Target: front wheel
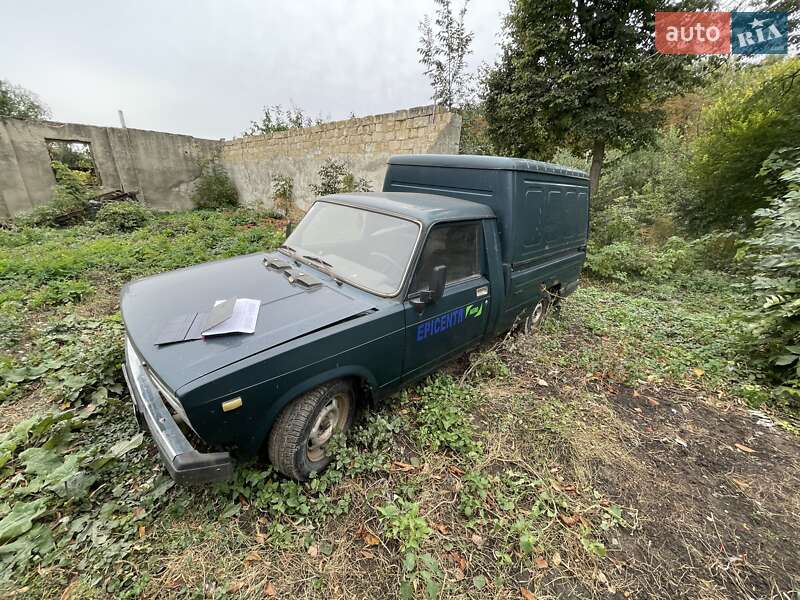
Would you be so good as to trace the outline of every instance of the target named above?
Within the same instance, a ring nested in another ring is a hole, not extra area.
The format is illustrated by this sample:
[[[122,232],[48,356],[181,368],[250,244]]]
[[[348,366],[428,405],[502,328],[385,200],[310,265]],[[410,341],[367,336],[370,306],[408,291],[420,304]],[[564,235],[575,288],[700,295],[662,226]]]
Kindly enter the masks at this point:
[[[306,480],[314,472],[320,472],[330,463],[331,458],[326,452],[326,448],[331,438],[338,432],[346,432],[352,424],[355,412],[355,397],[352,386],[349,382],[339,380],[321,386],[304,394],[293,401],[282,411],[270,433],[268,443],[268,454],[270,462],[282,473],[288,477],[301,481]]]

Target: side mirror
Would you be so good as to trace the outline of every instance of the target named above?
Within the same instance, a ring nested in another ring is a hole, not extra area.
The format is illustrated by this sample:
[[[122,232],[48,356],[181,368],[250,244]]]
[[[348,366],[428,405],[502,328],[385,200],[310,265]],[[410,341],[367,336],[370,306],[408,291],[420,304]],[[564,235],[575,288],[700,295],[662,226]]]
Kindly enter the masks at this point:
[[[443,296],[447,275],[447,269],[446,265],[438,265],[432,269],[432,279],[430,287],[431,293],[430,303],[434,303],[440,300]]]
[[[443,295],[447,276],[447,267],[444,265],[440,265],[433,268],[430,285],[430,289],[424,290],[420,292],[418,297],[411,299],[410,302],[417,312],[421,314],[426,306],[434,303],[441,299]]]

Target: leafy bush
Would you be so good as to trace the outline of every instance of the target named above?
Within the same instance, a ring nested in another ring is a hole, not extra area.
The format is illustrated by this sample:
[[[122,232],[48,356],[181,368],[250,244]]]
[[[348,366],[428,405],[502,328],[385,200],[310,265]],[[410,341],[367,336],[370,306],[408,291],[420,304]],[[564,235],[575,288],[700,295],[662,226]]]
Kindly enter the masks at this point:
[[[88,214],[88,204],[90,196],[90,187],[87,182],[86,174],[72,170],[64,164],[54,160],[51,164],[55,174],[56,181],[51,202],[48,204],[37,207],[31,211],[17,218],[17,223],[24,226],[36,227],[47,226],[61,226],[79,223],[85,220]]]
[[[197,182],[192,198],[196,207],[202,209],[228,209],[237,207],[239,203],[239,194],[231,178],[217,158],[200,163],[201,174]]]
[[[742,222],[749,225],[753,211],[766,205],[771,192],[765,178],[758,176],[762,164],[774,150],[793,145],[800,139],[800,86],[792,83],[800,66],[800,57],[744,67],[725,75],[717,86],[716,99],[702,114],[701,133],[693,143],[691,169],[694,187],[700,192],[690,201],[681,203],[681,212],[697,230],[707,230],[714,227],[730,227]]]
[[[259,121],[251,121],[250,127],[242,133],[246,136],[268,135],[277,132],[300,128],[310,127],[316,125],[322,124],[323,120],[321,116],[314,118],[310,117],[304,110],[293,106],[285,109],[279,104],[268,107],[263,107],[263,113]]]
[[[759,341],[757,353],[767,358],[774,372],[785,385],[783,392],[795,407],[800,407],[800,159],[793,168],[785,170],[779,177],[788,190],[782,195],[772,200],[768,208],[756,211],[754,216],[758,221],[758,237],[748,240],[755,271],[752,282],[758,304],[750,314],[751,328]]]
[[[113,202],[105,205],[97,212],[96,219],[104,230],[108,232],[118,231],[119,232],[128,232],[136,230],[146,224],[151,215],[150,211],[140,203],[131,201],[125,201],[121,202]]]
[[[646,267],[646,263],[643,253],[643,246],[630,241],[616,241],[604,246],[598,246],[592,243],[589,244],[589,250],[587,255],[586,268],[593,273],[603,278],[625,281],[629,275],[642,275]]]
[[[371,184],[366,178],[362,177],[356,178],[350,170],[349,166],[346,162],[338,160],[329,157],[322,165],[318,172],[320,180],[319,184],[311,184],[310,189],[317,196],[322,196],[340,193],[355,192],[366,192],[371,191]]]
[[[480,447],[479,443],[473,438],[474,428],[467,418],[467,411],[475,402],[474,393],[468,388],[461,386],[449,376],[438,376],[433,379],[420,391],[421,405],[417,412],[417,428],[413,434],[416,442],[421,446],[426,446],[435,451],[449,449],[458,454],[469,456],[477,452]]]
[[[278,174],[272,179],[272,190],[274,205],[275,209],[280,212],[285,216],[289,216],[293,207],[293,199],[294,195],[293,188],[293,180],[291,177]]]
[[[401,551],[417,550],[430,534],[431,530],[426,521],[419,513],[420,508],[418,503],[409,502],[401,498],[378,508],[381,521],[384,525],[387,536],[399,542]]]

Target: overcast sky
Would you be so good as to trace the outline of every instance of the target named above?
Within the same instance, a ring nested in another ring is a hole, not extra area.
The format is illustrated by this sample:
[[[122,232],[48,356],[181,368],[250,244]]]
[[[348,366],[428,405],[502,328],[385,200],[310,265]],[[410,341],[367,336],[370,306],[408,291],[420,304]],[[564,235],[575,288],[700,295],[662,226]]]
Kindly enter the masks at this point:
[[[418,22],[426,13],[433,14],[433,0],[368,0],[204,1],[141,0],[127,3],[85,0],[78,2],[6,2],[2,9],[3,34],[0,38],[0,77],[33,90],[50,106],[54,120],[112,126],[118,125],[117,109],[123,109],[129,127],[184,133],[206,138],[237,137],[266,105],[292,103],[314,115],[334,119],[375,114],[430,103],[430,89],[417,58]],[[473,0],[468,7],[467,26],[476,34],[468,66],[473,70],[482,62],[493,62],[498,54],[498,40],[507,0]]]

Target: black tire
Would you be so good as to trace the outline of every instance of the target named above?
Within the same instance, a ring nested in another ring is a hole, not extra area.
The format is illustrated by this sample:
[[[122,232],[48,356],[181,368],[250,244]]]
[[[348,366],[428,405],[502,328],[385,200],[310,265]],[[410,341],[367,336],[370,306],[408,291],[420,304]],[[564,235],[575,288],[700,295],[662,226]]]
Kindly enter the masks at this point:
[[[549,296],[545,296],[538,301],[526,316],[523,322],[522,329],[524,335],[529,335],[534,331],[538,329],[547,316],[550,306]]]
[[[312,438],[312,432],[320,435],[320,429],[326,419],[331,420],[331,402],[338,405],[346,397],[346,407],[342,407],[342,414],[336,413],[336,420],[331,435],[338,431],[346,432],[351,426],[355,415],[356,399],[352,385],[348,381],[337,380],[318,387],[293,400],[280,414],[269,435],[268,446],[268,456],[271,463],[285,476],[300,481],[306,481],[313,472],[319,473],[330,463],[331,457],[324,453],[324,446],[327,440],[319,443],[323,436]],[[323,433],[328,431],[326,426]]]

